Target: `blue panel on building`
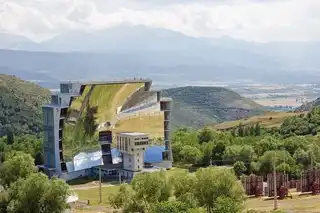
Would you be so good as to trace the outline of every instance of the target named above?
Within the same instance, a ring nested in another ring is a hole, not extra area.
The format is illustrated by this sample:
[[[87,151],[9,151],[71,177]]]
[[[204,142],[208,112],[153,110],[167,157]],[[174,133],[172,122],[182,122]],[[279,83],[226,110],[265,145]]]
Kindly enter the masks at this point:
[[[149,146],[148,148],[147,146],[144,156],[144,161],[148,163],[153,163],[160,162],[163,160],[162,156],[162,152],[166,151],[165,150],[165,146]],[[115,159],[120,157],[120,152],[115,148],[114,147],[111,151],[112,155],[112,158]]]
[[[165,147],[163,146],[151,146],[147,148],[145,153],[144,156],[144,161],[148,163],[154,163],[163,161],[162,155],[163,154],[161,153],[165,151]]]

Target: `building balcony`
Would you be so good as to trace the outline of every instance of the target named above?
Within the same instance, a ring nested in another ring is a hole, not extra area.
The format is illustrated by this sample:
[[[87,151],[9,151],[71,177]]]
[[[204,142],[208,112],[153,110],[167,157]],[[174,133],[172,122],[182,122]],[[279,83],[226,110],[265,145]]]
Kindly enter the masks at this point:
[[[62,172],[66,172],[67,171],[67,167],[65,162],[61,162],[61,168]]]
[[[102,155],[111,155],[111,151],[102,151]]]
[[[107,145],[112,144],[112,141],[100,141],[100,145]]]
[[[67,108],[62,108],[60,112],[60,119],[66,118],[68,113],[68,108],[66,107]]]
[[[108,136],[100,136],[99,139],[100,142],[107,142],[112,143],[112,137]]]
[[[63,149],[62,140],[59,140],[59,150],[62,151]]]

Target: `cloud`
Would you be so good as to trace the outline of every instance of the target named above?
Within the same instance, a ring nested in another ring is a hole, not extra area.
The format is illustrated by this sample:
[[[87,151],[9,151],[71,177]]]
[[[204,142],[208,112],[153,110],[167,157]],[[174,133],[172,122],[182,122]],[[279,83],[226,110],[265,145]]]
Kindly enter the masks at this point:
[[[124,23],[129,23],[135,25],[145,25],[150,27],[165,28],[181,32],[191,36],[212,37],[227,36],[240,39],[259,41],[295,41],[318,40],[320,36],[320,1],[316,0],[267,0],[220,0],[216,1],[208,0],[97,0],[56,0],[52,1],[44,0],[0,0],[0,30],[17,34],[23,34],[35,38],[39,38],[57,34],[76,29],[91,30],[99,30],[115,26]]]

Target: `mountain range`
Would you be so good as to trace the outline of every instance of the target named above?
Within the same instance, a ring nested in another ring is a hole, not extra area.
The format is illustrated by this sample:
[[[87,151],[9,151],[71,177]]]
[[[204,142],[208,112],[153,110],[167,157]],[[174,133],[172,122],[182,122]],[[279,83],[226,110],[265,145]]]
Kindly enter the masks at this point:
[[[14,74],[28,80],[37,80],[43,86],[52,88],[58,80],[71,79],[106,79],[140,77],[148,77],[155,80],[155,84],[182,85],[206,81],[222,81],[249,80],[272,83],[318,83],[318,77],[320,73],[320,62],[315,58],[320,52],[320,43],[254,43],[226,38],[195,38],[170,30],[150,28],[142,26],[120,26],[102,31],[92,32],[75,31],[59,35],[51,39],[38,43],[33,42],[21,36],[13,36],[6,34],[0,35],[0,73]],[[40,77],[35,79],[34,75]]]
[[[163,90],[163,96],[172,98],[174,105],[172,117],[172,128],[184,126],[197,128],[202,126],[208,124],[239,119],[262,113],[263,109],[260,105],[228,89],[219,87],[180,87]],[[36,134],[42,132],[42,118],[41,107],[43,103],[48,103],[50,96],[50,91],[35,84],[21,79],[14,76],[0,74],[0,137],[6,134],[7,129],[14,130],[15,134]]]

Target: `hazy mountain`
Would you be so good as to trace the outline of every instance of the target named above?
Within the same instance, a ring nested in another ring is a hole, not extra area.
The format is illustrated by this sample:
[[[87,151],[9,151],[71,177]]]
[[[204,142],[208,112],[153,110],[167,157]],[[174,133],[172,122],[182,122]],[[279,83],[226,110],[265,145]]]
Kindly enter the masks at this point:
[[[114,28],[92,33],[80,32],[75,31],[60,35],[50,40],[32,46],[22,45],[20,49],[31,50],[38,50],[33,52],[27,51],[14,51],[0,50],[0,67],[6,67],[17,72],[45,73],[48,77],[56,79],[102,79],[119,78],[148,77],[160,82],[179,85],[179,82],[212,81],[228,81],[242,79],[276,83],[318,83],[320,64],[315,57],[320,50],[310,44],[298,43],[263,44],[240,41],[229,38],[196,38],[168,30],[151,28],[140,26],[133,27],[125,26],[120,26]]]
[[[23,36],[17,35],[8,34],[4,33],[0,34],[0,49],[14,49],[18,50],[25,49],[35,49],[38,45],[32,41],[27,38]]]
[[[35,83],[43,87],[50,88],[58,88],[59,86],[59,80],[56,79],[52,77],[44,72],[38,72],[30,71],[19,69],[14,69],[6,67],[1,67],[0,65],[0,74],[4,74],[13,76],[17,76],[22,79]]]

